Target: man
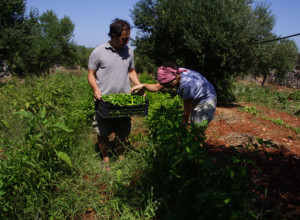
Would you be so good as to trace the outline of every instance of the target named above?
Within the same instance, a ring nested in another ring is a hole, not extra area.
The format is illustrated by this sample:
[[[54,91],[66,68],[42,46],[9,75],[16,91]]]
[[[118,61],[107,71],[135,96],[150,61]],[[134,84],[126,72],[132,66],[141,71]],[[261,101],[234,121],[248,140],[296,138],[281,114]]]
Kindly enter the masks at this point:
[[[94,100],[100,100],[102,95],[125,93],[129,93],[130,89],[130,81],[135,85],[141,84],[134,68],[134,55],[132,50],[127,45],[130,39],[130,32],[131,28],[129,22],[116,18],[110,26],[109,35],[111,39],[107,42],[95,48],[91,54],[89,59],[88,72],[88,81],[94,92]],[[126,118],[110,119],[103,118],[98,114],[96,112],[96,119],[99,130],[98,138],[99,142],[99,146],[103,157],[103,162],[108,164],[109,160],[108,153],[108,136],[114,131],[116,135],[116,144],[120,151],[120,156],[124,151],[123,144],[126,142],[130,132],[131,126],[131,117]]]

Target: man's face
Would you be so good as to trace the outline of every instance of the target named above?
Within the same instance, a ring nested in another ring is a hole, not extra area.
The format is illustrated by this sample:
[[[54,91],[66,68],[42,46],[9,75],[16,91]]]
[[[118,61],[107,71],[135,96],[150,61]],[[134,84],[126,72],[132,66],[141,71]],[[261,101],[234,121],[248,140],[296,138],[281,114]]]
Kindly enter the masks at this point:
[[[128,43],[130,39],[130,30],[124,30],[121,35],[120,37],[116,37],[116,49],[120,49],[124,47],[127,43],[128,45]]]

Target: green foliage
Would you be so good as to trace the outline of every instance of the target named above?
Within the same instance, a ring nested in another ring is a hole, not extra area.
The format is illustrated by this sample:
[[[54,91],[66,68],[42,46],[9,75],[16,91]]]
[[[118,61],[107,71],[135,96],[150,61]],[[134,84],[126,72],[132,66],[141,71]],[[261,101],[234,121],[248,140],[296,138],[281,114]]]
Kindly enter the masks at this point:
[[[139,55],[138,51],[136,54],[135,52],[135,69],[137,73],[144,73],[144,74],[148,73],[153,74],[151,73],[156,73],[157,69],[157,67],[151,59],[147,56]]]
[[[53,11],[46,11],[40,17],[38,14],[38,10],[34,9],[30,11],[29,15],[25,15],[25,5],[26,1],[22,0],[6,1],[1,1],[1,8],[2,8],[0,25],[0,56],[1,66],[3,61],[5,61],[11,71],[18,75],[36,74],[37,75],[48,72],[49,68],[56,64],[69,66],[75,64],[76,58],[77,56],[74,43],[72,42],[74,27],[74,25],[70,19],[66,16],[60,20]]]
[[[156,218],[167,219],[205,219],[209,218],[214,219],[247,219],[252,218],[251,206],[251,202],[253,198],[249,189],[253,186],[247,173],[246,166],[253,163],[233,148],[231,149],[232,153],[228,155],[226,154],[210,156],[204,141],[205,137],[204,133],[205,127],[191,126],[182,124],[182,112],[181,108],[182,104],[179,97],[172,98],[167,94],[156,94],[150,98],[151,110],[147,119],[147,124],[149,127],[149,133],[154,145],[153,151],[146,155],[145,160],[148,164],[145,170],[142,181],[145,185],[142,187],[148,189],[153,188],[153,197],[152,201],[157,201],[159,205],[156,214]]]
[[[275,125],[283,125],[287,128],[291,128],[293,130],[297,133],[299,133],[299,128],[297,127],[293,127],[290,125],[286,123],[279,118],[278,119],[274,119],[267,117],[263,116],[259,116],[260,118],[274,122]],[[247,112],[251,114],[252,115],[258,116],[258,112],[256,108],[254,107],[245,106],[245,107],[240,110],[246,112]]]
[[[253,84],[246,85],[239,83],[235,83],[235,87],[234,94],[236,98],[239,102],[248,102],[261,105],[266,106],[270,108],[284,111],[290,114],[295,114],[298,110],[299,112],[300,104],[297,99],[299,91],[295,90],[292,92],[281,92],[271,86],[261,86]]]
[[[38,19],[39,23],[34,26],[36,30],[35,35],[31,42],[31,49],[28,51],[22,51],[22,60],[20,60],[23,66],[18,72],[21,74],[37,74],[47,73],[49,70],[49,68],[55,65],[64,65],[68,66],[75,63],[74,62],[76,59],[76,53],[75,46],[72,42],[73,33],[74,29],[74,25],[71,20],[67,16],[59,20],[57,16],[52,10],[44,12]]]
[[[294,91],[288,95],[288,98],[295,101],[300,101],[300,90],[296,90]]]
[[[25,215],[29,218],[48,218],[53,197],[57,196],[56,191],[58,182],[73,177],[78,168],[78,164],[74,163],[75,159],[73,153],[78,143],[82,128],[86,126],[86,121],[90,122],[94,113],[92,96],[89,92],[90,88],[86,80],[86,73],[83,77],[73,76],[70,74],[56,74],[45,78],[33,77],[29,77],[25,78],[22,84],[17,80],[14,79],[6,84],[1,84],[0,91],[0,117],[1,121],[0,126],[1,133],[0,137],[1,151],[0,167],[1,171],[0,178],[0,218],[6,219],[11,218],[21,218]]]
[[[0,162],[1,170],[0,182],[2,183],[1,187],[1,191],[6,193],[0,198],[2,217],[14,216],[14,215],[18,216],[25,207],[26,201],[31,209],[35,205],[45,205],[45,202],[37,195],[47,196],[52,188],[55,181],[56,181],[64,175],[69,174],[70,172],[69,168],[62,165],[57,159],[55,152],[55,149],[67,150],[64,146],[54,147],[52,138],[58,136],[62,139],[69,139],[71,138],[62,134],[62,129],[57,129],[57,126],[52,126],[50,122],[47,120],[45,106],[38,111],[37,116],[24,110],[14,113],[19,116],[27,123],[27,128],[23,135],[23,140],[19,143],[15,143],[13,148],[5,147],[5,160]]]
[[[287,128],[290,128],[296,132],[297,134],[300,133],[299,131],[299,127],[293,127],[289,124],[286,123],[281,119],[280,118],[274,119],[268,117],[262,116],[259,117],[262,118],[266,120],[272,121],[275,125],[283,125]]]
[[[152,75],[145,73],[141,73],[143,74],[139,74],[139,79],[141,83],[150,84],[155,83],[156,81]]]
[[[19,57],[17,57],[19,52],[31,48],[26,46],[28,44],[30,45],[31,40],[34,35],[32,29],[32,24],[36,24],[35,13],[34,11],[31,11],[29,16],[25,16],[25,5],[26,1],[22,0],[14,0],[10,1],[2,0],[0,2],[1,7],[0,18],[0,66],[4,60],[12,70]]]
[[[290,40],[260,44],[255,43],[273,39],[277,37],[272,33],[275,23],[275,19],[266,3],[261,3],[253,7],[253,1],[242,0],[209,1],[201,0],[141,0],[135,4],[131,14],[136,27],[140,30],[134,42],[136,48],[135,53],[137,57],[139,72],[153,72],[152,67],[158,66],[167,61],[172,61],[181,66],[196,70],[206,77],[216,87],[219,101],[227,101],[234,100],[232,84],[236,76],[246,74],[260,75],[264,76],[264,83],[272,68],[277,70],[278,76],[294,68],[297,50],[294,42]]]
[[[233,98],[231,88],[232,78],[238,74],[244,72],[249,72],[255,54],[251,47],[239,46],[264,38],[269,35],[273,27],[273,18],[262,4],[254,11],[251,6],[252,1],[228,0],[224,1],[184,0],[177,1],[161,0],[156,1],[146,0],[141,0],[133,7],[132,16],[134,23],[141,32],[134,42],[137,48],[135,53],[140,57],[148,57],[153,60],[155,65],[160,65],[165,61],[172,61],[182,66],[197,70],[207,78],[216,87],[219,100],[229,100]]]
[[[88,48],[84,46],[79,45],[77,46],[76,44],[75,48],[76,48],[77,59],[76,64],[80,66],[82,68],[88,69],[88,63],[89,57],[91,53],[94,48]]]
[[[120,94],[116,94],[102,95],[102,97],[101,97],[103,100],[108,102],[114,105],[122,106],[131,105],[138,105],[140,104],[144,101],[144,97],[140,95],[132,95],[130,94],[122,93]]]
[[[228,148],[229,153],[213,153],[205,143],[204,128],[182,124],[182,99],[163,92],[152,93],[148,92],[146,97],[150,100],[149,115],[146,119],[148,128],[141,128],[139,124],[132,125],[149,131],[149,136],[139,133],[130,136],[130,141],[140,146],[129,150],[122,161],[115,161],[115,157],[111,158],[111,171],[104,173],[100,166],[101,159],[95,149],[94,136],[89,125],[94,115],[93,96],[85,75],[77,76],[70,73],[60,73],[42,77],[26,77],[21,81],[15,78],[8,82],[0,84],[0,219],[36,218],[53,219],[84,218],[87,210],[99,218],[149,219],[256,219],[256,207],[254,207],[255,199],[251,193],[252,183],[247,172],[247,167],[256,165],[244,155],[234,148]],[[139,76],[142,82],[153,80],[149,75],[143,74]],[[259,145],[273,145],[269,141],[258,140]],[[259,151],[260,146],[256,145],[255,150]]]
[[[250,113],[252,115],[257,115],[258,113],[256,108],[254,107],[245,106],[242,110],[242,111]]]
[[[254,64],[252,68],[253,74],[254,76],[258,76],[262,75],[263,77],[262,85],[266,83],[267,76],[271,74],[271,70],[275,70],[275,75],[278,79],[282,79],[285,77],[286,73],[294,69],[297,58],[297,47],[295,42],[291,40],[285,40],[287,39],[276,42],[270,42],[266,44],[260,44],[255,47],[256,59]],[[277,38],[275,36],[271,35],[265,40]]]
[[[294,69],[295,67],[296,62],[298,53],[297,51],[297,47],[295,42],[291,40],[281,40],[276,46],[274,55],[273,56],[273,63],[272,68],[277,70],[276,71],[276,76],[281,79],[285,77],[287,72],[288,72]]]

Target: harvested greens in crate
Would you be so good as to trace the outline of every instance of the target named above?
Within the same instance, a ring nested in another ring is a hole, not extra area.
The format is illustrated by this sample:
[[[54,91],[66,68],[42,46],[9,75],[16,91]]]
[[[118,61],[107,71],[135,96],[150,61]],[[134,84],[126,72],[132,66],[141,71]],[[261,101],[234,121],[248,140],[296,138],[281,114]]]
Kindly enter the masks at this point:
[[[148,114],[149,100],[145,99],[143,96],[139,95],[134,95],[123,93],[119,94],[117,94],[103,95],[99,101],[97,101],[95,106],[97,113],[101,115],[101,117],[106,118],[117,118],[135,116],[145,116]]]

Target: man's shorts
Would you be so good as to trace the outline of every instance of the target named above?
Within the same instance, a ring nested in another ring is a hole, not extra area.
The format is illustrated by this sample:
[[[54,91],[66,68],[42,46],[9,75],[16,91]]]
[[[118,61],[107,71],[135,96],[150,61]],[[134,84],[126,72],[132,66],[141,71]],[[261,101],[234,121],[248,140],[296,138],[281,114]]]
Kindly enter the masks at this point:
[[[216,97],[206,102],[197,104],[198,105],[193,106],[193,110],[191,112],[191,123],[194,124],[206,125],[207,127],[208,125],[214,118],[215,113],[216,109],[217,102],[217,98]]]
[[[97,112],[95,115],[94,122],[92,123],[92,127],[93,125],[95,131],[101,136],[103,137],[107,137],[113,132],[115,132],[116,135],[121,136],[128,137],[130,133],[131,129],[131,119],[130,117],[122,118],[102,118]]]

